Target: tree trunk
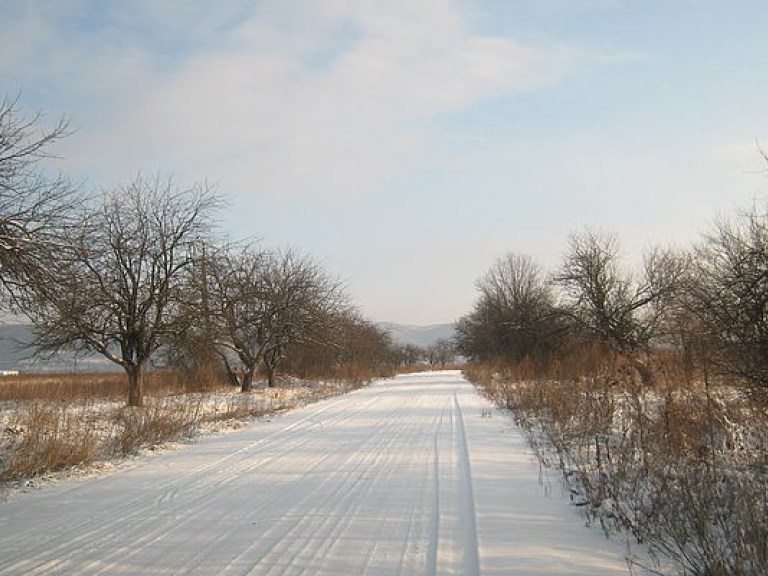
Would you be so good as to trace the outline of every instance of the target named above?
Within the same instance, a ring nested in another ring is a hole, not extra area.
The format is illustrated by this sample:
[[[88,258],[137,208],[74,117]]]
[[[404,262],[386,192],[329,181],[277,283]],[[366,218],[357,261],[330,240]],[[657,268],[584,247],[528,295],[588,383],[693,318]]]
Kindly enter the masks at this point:
[[[128,405],[134,407],[139,407],[143,406],[143,397],[141,366],[130,366],[125,369],[128,376],[129,384],[129,388]]]
[[[241,392],[246,393],[252,391],[253,387],[253,378],[255,370],[255,365],[248,367],[243,371],[241,386]]]
[[[275,384],[275,377],[277,366],[279,365],[281,358],[280,348],[276,347],[266,352],[263,359],[265,365],[267,369],[267,388],[274,388]]]
[[[241,386],[242,382],[238,375],[236,370],[232,368],[229,364],[225,364],[225,368],[230,385],[235,386]]]

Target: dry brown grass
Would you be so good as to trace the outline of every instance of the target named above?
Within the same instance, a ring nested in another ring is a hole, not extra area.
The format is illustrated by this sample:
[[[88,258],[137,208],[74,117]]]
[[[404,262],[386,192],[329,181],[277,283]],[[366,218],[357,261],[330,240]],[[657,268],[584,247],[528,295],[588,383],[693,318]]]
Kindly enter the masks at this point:
[[[91,463],[99,456],[99,435],[97,431],[97,418],[85,407],[79,410],[73,410],[60,403],[33,401],[18,406],[7,424],[0,449],[0,483],[26,478],[49,472]]]
[[[127,398],[128,390],[127,377],[123,371],[97,373],[33,373],[0,377],[0,401],[16,401],[47,400],[68,402],[90,400],[123,400]],[[215,374],[187,374],[171,371],[148,371],[144,377],[144,390],[147,397],[196,392],[209,392],[226,388],[225,382]]]
[[[145,405],[139,409],[125,406],[127,387],[125,375],[118,373],[96,374],[30,374],[3,378],[0,382],[0,488],[30,478],[103,460],[135,454],[145,448],[194,436],[204,427],[216,422],[225,422],[224,427],[239,426],[241,422],[333,395],[340,394],[359,386],[362,382],[344,383],[336,380],[311,384],[289,378],[281,379],[278,388],[246,394],[215,381],[211,383],[173,372],[154,372],[147,375]]]
[[[558,362],[548,374],[536,373],[531,366],[470,366],[465,374],[498,404],[510,409],[528,434],[534,449],[545,462],[561,466],[575,503],[583,508],[591,521],[599,522],[607,531],[627,530],[660,554],[673,561],[684,574],[753,575],[768,573],[768,501],[764,487],[768,484],[768,420],[765,407],[754,403],[742,387],[715,382],[685,359],[669,353],[643,359],[644,368],[652,367],[653,386],[644,385],[635,363],[617,356],[600,358],[599,352],[587,350],[584,354]]]
[[[22,374],[15,376],[6,376],[0,377],[0,401],[22,401],[41,400],[64,401],[68,402],[89,399],[122,399],[127,397],[127,380],[124,373],[56,373]]]

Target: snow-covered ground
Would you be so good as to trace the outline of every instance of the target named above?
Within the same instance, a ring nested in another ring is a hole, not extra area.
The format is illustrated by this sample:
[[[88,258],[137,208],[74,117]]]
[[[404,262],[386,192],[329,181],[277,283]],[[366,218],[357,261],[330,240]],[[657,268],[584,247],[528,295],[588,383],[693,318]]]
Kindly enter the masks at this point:
[[[507,416],[495,412],[456,371],[402,376],[227,433],[205,437],[191,446],[141,459],[106,476],[62,481],[28,494],[15,493],[0,508],[0,574],[125,574],[390,575],[612,575],[629,573],[621,544],[586,526],[579,514],[526,449],[524,438]]]

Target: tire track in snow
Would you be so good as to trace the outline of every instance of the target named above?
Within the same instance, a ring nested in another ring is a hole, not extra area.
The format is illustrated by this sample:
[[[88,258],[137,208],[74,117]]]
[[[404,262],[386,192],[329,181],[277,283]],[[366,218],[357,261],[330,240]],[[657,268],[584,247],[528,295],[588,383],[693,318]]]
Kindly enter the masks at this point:
[[[417,575],[463,576],[523,574],[619,574],[624,563],[607,554],[595,558],[604,537],[578,539],[575,545],[555,502],[541,498],[523,446],[507,433],[505,422],[471,416],[486,404],[457,373],[435,373],[400,377],[265,423],[158,456],[101,479],[49,487],[0,506],[0,574],[117,574],[258,576]]]
[[[107,572],[111,569],[110,556],[119,557],[121,561],[141,552],[143,544],[154,542],[164,533],[179,529],[186,521],[159,522],[155,503],[170,501],[183,490],[199,495],[185,512],[188,522],[200,517],[198,511],[230,483],[243,475],[268,464],[273,458],[255,459],[250,456],[253,451],[286,435],[292,437],[297,434],[300,442],[309,442],[311,434],[306,434],[303,427],[317,421],[318,417],[344,403],[349,403],[349,397],[342,397],[315,407],[308,415],[211,462],[182,473],[156,488],[159,494],[149,505],[146,496],[142,494],[92,517],[74,524],[62,518],[43,533],[35,530],[27,537],[42,553],[35,559],[26,558],[23,552],[6,556],[0,562],[0,570],[10,574],[46,574],[59,570],[67,570],[71,553],[78,554],[85,548],[97,546],[99,542],[114,541],[117,534],[129,532],[138,534],[135,540],[126,539],[125,545],[110,554],[105,554],[92,566],[82,567],[94,574]],[[375,395],[357,408],[363,412],[381,396]],[[298,446],[288,443],[282,451],[283,455]],[[146,531],[144,526],[154,526]],[[348,417],[350,412],[341,414]],[[280,458],[279,452],[274,458]]]
[[[440,532],[440,506],[441,502],[440,497],[441,487],[440,478],[441,474],[440,459],[440,435],[446,410],[442,409],[434,433],[432,460],[432,507],[430,515],[429,532],[429,546],[427,554],[427,575],[436,576],[438,572],[438,566],[437,562],[438,554],[438,547]]]
[[[441,575],[474,576],[480,574],[479,554],[472,475],[463,416],[457,393],[454,389],[445,398],[445,405],[435,432],[433,476],[434,490],[432,506],[430,544],[427,567],[427,573],[433,576]]]
[[[454,391],[453,398],[455,439],[458,459],[458,471],[460,483],[460,487],[457,494],[460,502],[460,524],[463,534],[463,550],[460,574],[465,576],[480,575],[480,567],[474,492],[469,449],[467,441],[463,414],[457,393]]]

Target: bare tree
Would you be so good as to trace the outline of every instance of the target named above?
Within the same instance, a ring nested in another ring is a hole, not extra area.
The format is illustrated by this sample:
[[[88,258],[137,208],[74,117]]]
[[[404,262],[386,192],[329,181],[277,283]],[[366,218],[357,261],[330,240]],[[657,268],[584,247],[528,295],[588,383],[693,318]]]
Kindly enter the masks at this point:
[[[424,348],[414,344],[403,344],[398,346],[394,346],[394,352],[396,359],[397,365],[405,367],[413,366],[427,359],[427,350]]]
[[[443,338],[439,340],[427,348],[427,354],[430,364],[434,365],[438,365],[443,369],[450,363],[454,361],[456,356],[456,346],[452,340]]]
[[[768,390],[768,203],[743,211],[736,220],[719,220],[696,250],[695,269],[689,288],[690,306],[710,352],[709,358],[724,374],[744,380],[756,389]]]
[[[308,343],[330,345],[336,314],[347,308],[346,296],[338,283],[326,275],[318,264],[311,259],[291,250],[284,252],[259,251],[250,246],[231,246],[217,250],[211,250],[206,269],[204,287],[209,313],[201,316],[211,318],[213,339],[231,382],[247,392],[252,389],[254,376],[261,363],[267,369],[268,386],[273,386],[275,373],[289,348]]]
[[[515,362],[527,357],[541,358],[547,355],[552,347],[556,327],[553,315],[554,297],[541,266],[528,256],[511,253],[499,259],[492,266],[476,283],[479,295],[472,312],[458,321],[456,340],[459,352],[468,357],[481,360],[502,359]]]
[[[124,369],[129,379],[128,405],[141,406],[143,401],[142,376],[145,367],[166,336],[184,329],[190,319],[181,313],[183,274],[191,266],[193,242],[208,232],[211,213],[219,200],[206,185],[197,185],[190,189],[180,191],[171,180],[138,176],[127,184],[106,192],[95,207],[84,207],[80,231],[69,238],[70,247],[62,256],[52,282],[35,283],[34,294],[25,301],[25,311],[33,321],[37,334],[36,344],[41,350],[51,352],[66,348],[97,352]]]
[[[209,325],[203,331],[208,333],[225,367],[231,383],[240,387],[244,393],[252,389],[254,375],[262,359],[270,339],[268,322],[269,306],[266,282],[266,270],[271,257],[269,253],[247,246],[227,246],[217,249],[210,247],[205,258],[201,260],[199,291],[203,305],[200,320]]]
[[[77,193],[66,178],[60,176],[51,178],[43,173],[38,162],[51,156],[50,149],[58,141],[68,135],[68,123],[63,117],[50,129],[41,128],[41,115],[26,117],[18,113],[18,99],[5,98],[0,103],[0,283],[6,294],[13,297],[31,281],[49,272],[53,266],[52,261],[61,245],[62,230],[73,224],[73,210],[77,203]]]
[[[339,378],[343,380],[361,383],[365,379],[377,376],[389,375],[399,365],[399,354],[385,330],[366,320],[354,309],[349,308],[339,314],[335,314],[332,323],[327,326],[322,339],[315,338],[288,346],[284,366],[295,373],[310,377]]]
[[[567,252],[562,266],[554,280],[563,290],[565,298],[562,309],[574,320],[613,350],[624,353],[633,353],[646,347],[657,333],[671,298],[681,286],[685,275],[686,261],[671,251],[653,250],[646,256],[642,275],[638,278],[621,266],[618,239],[613,235],[587,230],[569,235]]]
[[[343,289],[341,282],[329,276],[316,261],[293,250],[289,250],[275,255],[269,263],[265,279],[266,296],[268,307],[266,322],[269,334],[269,341],[264,353],[263,359],[268,375],[268,385],[273,386],[275,373],[289,345],[305,343],[330,343],[334,323],[349,310],[348,297]]]

